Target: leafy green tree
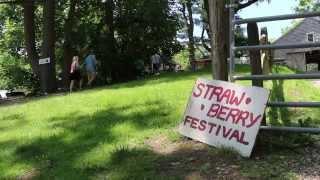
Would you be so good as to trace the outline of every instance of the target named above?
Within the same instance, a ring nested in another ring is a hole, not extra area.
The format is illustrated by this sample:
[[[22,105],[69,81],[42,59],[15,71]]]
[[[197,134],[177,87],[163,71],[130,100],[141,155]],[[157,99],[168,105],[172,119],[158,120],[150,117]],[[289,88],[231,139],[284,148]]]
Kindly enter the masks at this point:
[[[294,9],[298,12],[319,11],[320,9],[320,2],[317,0],[299,0],[298,6]]]
[[[36,90],[37,90],[38,85],[36,80],[34,77],[29,65],[25,62],[20,59],[13,56],[7,53],[3,53],[1,54],[0,55],[0,89],[12,90],[19,89],[24,89],[32,92]]]
[[[180,0],[181,7],[179,8],[182,14],[184,21],[184,23],[187,29],[188,38],[189,42],[188,41],[189,57],[189,62],[195,60],[195,45],[194,32],[194,28],[193,9],[196,2],[195,0]],[[192,67],[193,70],[195,70],[195,67]]]
[[[111,73],[114,79],[119,80],[130,79],[134,78],[138,72],[135,66],[135,61],[144,61],[145,63],[149,63],[149,58],[152,54],[161,49],[169,49],[168,46],[174,46],[175,42],[174,41],[176,35],[178,22],[176,13],[170,10],[170,6],[173,2],[168,0],[156,1],[141,0],[137,1],[116,1],[114,11],[115,16],[114,21],[114,29],[116,33],[116,42],[118,59],[111,60]],[[107,56],[102,51],[101,56]]]
[[[15,4],[0,4],[0,52],[7,52],[15,57],[20,57],[18,56],[23,55],[23,41],[20,40],[23,39],[23,29],[22,16],[23,18],[22,12],[22,8],[19,6]]]
[[[102,1],[90,0],[66,0],[52,1],[48,0],[40,1],[35,1],[27,0],[25,1],[11,1],[4,5],[0,5],[0,35],[1,39],[0,46],[0,52],[7,53],[20,59],[27,57],[28,61],[32,67],[33,73],[39,76],[43,91],[47,92],[51,92],[55,90],[56,72],[62,72],[63,76],[64,85],[68,85],[68,76],[71,60],[73,55],[79,55],[83,61],[89,49],[93,50],[97,56],[100,63],[99,72],[100,82],[104,83],[110,78],[115,82],[133,79],[144,70],[144,64],[149,64],[149,57],[154,53],[160,50],[169,57],[180,49],[175,39],[176,33],[179,26],[177,14],[173,9],[175,2],[174,0],[151,1],[143,0],[132,1],[122,0],[106,0]],[[39,57],[43,58],[47,57],[51,57],[51,64],[38,66],[38,61]]]

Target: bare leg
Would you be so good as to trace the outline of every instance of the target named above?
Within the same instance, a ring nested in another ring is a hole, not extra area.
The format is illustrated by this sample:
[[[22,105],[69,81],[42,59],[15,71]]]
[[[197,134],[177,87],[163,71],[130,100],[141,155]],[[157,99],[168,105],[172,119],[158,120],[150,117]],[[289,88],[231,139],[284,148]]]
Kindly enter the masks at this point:
[[[151,74],[155,73],[154,72],[154,64],[151,64]]]
[[[96,73],[94,73],[92,74],[91,85],[92,83],[96,78]]]
[[[81,78],[79,82],[79,88],[81,91],[83,83],[83,79]]]
[[[90,76],[91,77],[87,79],[89,79],[88,84],[88,86],[91,86],[93,81],[95,80],[96,76],[96,74],[95,73],[91,73]]]
[[[70,92],[74,91],[73,90],[74,84],[74,80],[71,80],[70,85]]]
[[[87,86],[91,86],[90,85],[91,74],[89,73],[87,74],[87,78],[88,82],[87,80]]]

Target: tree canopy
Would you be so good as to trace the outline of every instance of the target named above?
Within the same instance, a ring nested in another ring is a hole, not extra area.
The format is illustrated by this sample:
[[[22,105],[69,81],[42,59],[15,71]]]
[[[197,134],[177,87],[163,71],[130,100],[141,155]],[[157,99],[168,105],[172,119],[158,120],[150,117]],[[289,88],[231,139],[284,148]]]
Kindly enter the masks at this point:
[[[299,0],[298,6],[294,9],[298,12],[316,11],[319,11],[320,9],[320,2],[316,0]]]
[[[72,56],[78,55],[83,59],[90,49],[94,52],[100,62],[100,76],[99,83],[105,83],[110,79],[114,82],[122,81],[136,78],[140,72],[144,63],[149,63],[149,56],[156,52],[161,51],[170,56],[179,50],[180,46],[176,40],[176,33],[179,27],[179,22],[177,14],[172,7],[175,2],[172,0],[161,0],[153,1],[141,0],[137,1],[115,0],[106,0],[102,1],[90,0],[65,0],[57,1],[49,6],[48,1],[11,1],[3,2],[0,6],[0,52],[8,54],[22,60],[33,54],[35,60],[41,57],[50,56],[57,64],[52,66],[54,71],[49,75],[55,77],[61,76],[66,80]],[[36,71],[37,67],[33,67],[33,74],[39,75]],[[27,63],[32,65],[32,57]],[[34,14],[34,17],[30,19],[30,15]],[[47,33],[52,30],[51,36]],[[35,35],[30,37],[30,33]]]
[[[68,74],[73,56],[78,55],[82,62],[89,52],[94,52],[99,62],[99,78],[98,83],[103,84],[110,82],[119,82],[137,78],[145,68],[145,65],[149,63],[149,57],[157,51],[169,57],[181,50],[181,46],[177,40],[177,32],[186,27],[189,41],[188,47],[190,51],[189,59],[194,61],[196,48],[194,43],[200,40],[194,38],[194,25],[199,25],[200,21],[196,22],[193,17],[194,13],[201,14],[203,25],[203,46],[210,52],[208,39],[212,38],[209,27],[209,11],[208,0],[156,0],[152,1],[146,0],[62,0],[56,1],[44,0],[40,1],[28,0],[9,0],[0,2],[0,53],[11,57],[23,65],[23,70],[32,73],[34,80],[40,82],[43,91],[55,91],[56,87],[66,87],[69,82]],[[263,0],[236,0],[237,11]],[[242,30],[238,28],[236,32],[236,43],[241,44],[247,43]],[[52,63],[45,65],[38,65],[38,59],[50,57]],[[228,34],[228,21],[224,21],[225,25],[224,34],[226,41]],[[225,46],[223,59],[228,58],[227,42],[222,42]],[[227,66],[223,66],[224,77],[226,81]],[[228,17],[227,10],[223,7],[225,15],[219,16],[224,18]],[[5,60],[0,59],[0,63],[5,64]],[[208,37],[204,38],[205,30]]]

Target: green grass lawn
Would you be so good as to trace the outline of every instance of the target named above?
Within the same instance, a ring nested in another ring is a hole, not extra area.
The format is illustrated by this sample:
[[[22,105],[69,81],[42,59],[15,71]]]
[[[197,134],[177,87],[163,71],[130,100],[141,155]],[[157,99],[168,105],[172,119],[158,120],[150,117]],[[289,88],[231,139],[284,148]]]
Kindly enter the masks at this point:
[[[166,136],[172,141],[178,141],[181,137],[174,131],[181,118],[192,87],[197,77],[211,77],[208,70],[195,73],[186,72],[178,73],[170,73],[142,80],[65,95],[55,95],[41,99],[35,99],[19,104],[0,107],[0,179],[8,179],[28,176],[43,179],[102,179],[106,176],[110,179],[161,179],[168,178],[167,175],[159,175],[158,162],[169,157],[155,153],[145,144],[146,140],[159,136]],[[281,98],[287,100],[305,100],[320,101],[320,92],[308,81],[287,81],[283,82],[273,81],[265,83],[268,88],[284,89],[285,93]],[[320,109],[297,109],[282,111],[275,109],[272,114],[277,114],[272,123],[284,124],[311,117],[314,125],[320,124],[315,117],[320,117]],[[262,168],[265,164],[260,165],[251,160],[242,159],[238,162],[247,162],[241,168],[251,165],[257,166],[257,169]],[[239,67],[240,73],[248,73],[248,67],[243,66]],[[290,73],[292,71],[279,66],[278,71]],[[251,171],[240,170],[243,175],[250,177]],[[253,177],[259,177],[265,175],[257,173],[253,170]],[[280,96],[274,95],[275,100]],[[284,171],[285,175],[292,174]],[[272,158],[272,162],[278,162]],[[250,82],[243,82],[244,85]]]

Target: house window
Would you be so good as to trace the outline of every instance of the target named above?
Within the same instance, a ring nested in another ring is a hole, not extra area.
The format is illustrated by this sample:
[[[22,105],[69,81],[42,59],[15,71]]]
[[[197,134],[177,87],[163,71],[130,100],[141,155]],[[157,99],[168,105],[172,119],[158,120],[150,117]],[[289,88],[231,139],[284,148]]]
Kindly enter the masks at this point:
[[[307,36],[307,41],[310,42],[314,42],[314,33],[308,33]]]

